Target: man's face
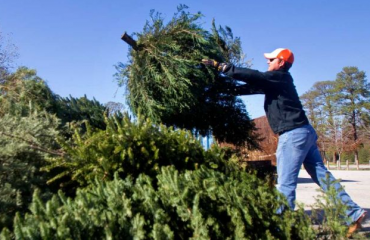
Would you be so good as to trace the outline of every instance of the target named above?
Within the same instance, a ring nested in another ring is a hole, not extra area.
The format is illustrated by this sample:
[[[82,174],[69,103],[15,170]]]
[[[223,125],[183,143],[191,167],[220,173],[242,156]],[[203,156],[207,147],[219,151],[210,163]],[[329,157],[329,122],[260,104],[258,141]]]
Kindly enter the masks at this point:
[[[273,71],[278,70],[284,65],[284,61],[280,59],[275,58],[273,59],[267,59],[268,69],[268,71]]]

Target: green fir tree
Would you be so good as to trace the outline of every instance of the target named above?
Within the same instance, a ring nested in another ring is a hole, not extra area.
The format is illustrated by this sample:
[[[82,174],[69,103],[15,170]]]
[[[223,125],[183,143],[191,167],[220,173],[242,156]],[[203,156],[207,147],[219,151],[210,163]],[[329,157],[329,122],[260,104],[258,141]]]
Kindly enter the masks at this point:
[[[57,96],[52,92],[44,80],[38,76],[36,70],[25,68],[27,67],[20,67],[13,74],[9,74],[6,78],[0,85],[0,116],[6,114],[25,116],[29,113],[30,108],[29,105],[32,104],[32,109],[39,111],[46,111],[54,113],[56,109],[56,100]]]
[[[39,169],[48,163],[44,160],[49,156],[61,154],[58,150],[58,146],[55,140],[58,134],[57,129],[59,121],[56,117],[45,112],[30,111],[27,116],[14,116],[7,114],[0,118],[0,143],[2,147],[0,149],[0,228],[11,226],[13,217],[18,210],[21,214],[27,210],[28,206],[32,199],[33,191],[38,188],[42,190],[42,198],[47,198],[53,191],[52,186],[48,186],[46,182],[51,176]]]
[[[226,161],[223,151],[215,146],[209,151],[205,151],[199,141],[194,137],[190,131],[184,130],[175,130],[162,124],[157,126],[147,119],[139,115],[135,121],[131,120],[127,113],[122,119],[116,117],[106,118],[106,129],[93,129],[86,125],[87,129],[86,134],[81,134],[79,127],[75,128],[75,133],[70,140],[59,139],[59,143],[62,147],[64,154],[63,156],[57,156],[48,160],[50,165],[44,168],[45,170],[62,169],[61,173],[57,175],[48,182],[57,181],[64,185],[70,183],[65,179],[69,179],[71,183],[76,181],[82,186],[89,185],[95,178],[102,179],[112,179],[115,172],[118,172],[122,178],[129,176],[136,178],[139,174],[146,174],[151,177],[155,177],[158,173],[161,166],[166,166],[171,165],[180,170],[193,169],[197,169],[201,164],[205,164],[209,167],[222,169],[225,171],[231,170],[237,167]]]
[[[104,129],[106,127],[104,119],[104,115],[108,109],[102,104],[94,98],[93,100],[88,99],[86,95],[84,97],[76,98],[71,96],[66,98],[60,97],[57,98],[56,103],[57,107],[56,114],[61,120],[63,125],[67,124],[83,122],[85,121],[89,123],[91,127],[100,129]]]
[[[202,17],[201,13],[192,14],[186,11],[187,7],[182,4],[171,20],[167,24],[161,14],[152,11],[150,15],[152,21],[147,21],[142,32],[136,33],[137,41],[129,52],[129,60],[127,64],[119,64],[117,77],[120,85],[126,87],[128,104],[134,114],[141,114],[149,118],[154,122],[194,131],[203,135],[213,135],[217,141],[223,141],[243,146],[247,145],[254,148],[258,146],[256,138],[253,134],[254,126],[250,119],[242,101],[233,95],[224,93],[226,88],[236,87],[237,82],[220,75],[213,69],[207,68],[201,64],[202,58],[211,58],[221,62],[231,62],[238,65],[244,65],[240,39],[234,37],[230,28],[217,28],[213,22],[212,33],[203,29],[199,22]]]
[[[24,217],[16,216],[14,224],[14,232],[4,229],[0,235],[5,239],[9,239],[13,236],[17,239],[314,239],[314,230],[310,227],[308,219],[302,212],[287,212],[282,215],[277,215],[275,211],[283,202],[279,201],[278,194],[276,190],[253,175],[240,171],[227,174],[204,167],[191,171],[179,172],[173,167],[162,167],[157,177],[158,183],[155,187],[150,177],[144,174],[140,175],[135,179],[129,177],[124,180],[120,179],[117,173],[112,181],[104,181],[98,180],[88,188],[80,189],[74,199],[68,198],[61,192],[45,204],[36,193],[30,208],[31,212]]]

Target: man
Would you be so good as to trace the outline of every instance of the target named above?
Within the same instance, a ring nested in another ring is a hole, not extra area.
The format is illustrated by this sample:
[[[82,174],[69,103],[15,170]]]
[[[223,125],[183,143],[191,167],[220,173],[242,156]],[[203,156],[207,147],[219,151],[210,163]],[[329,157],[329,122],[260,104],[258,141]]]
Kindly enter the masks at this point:
[[[324,164],[316,144],[317,136],[315,131],[309,123],[300,101],[291,75],[289,71],[294,61],[294,55],[289,49],[279,48],[270,53],[263,54],[267,60],[268,68],[268,72],[262,72],[250,69],[236,67],[231,64],[219,63],[213,60],[203,59],[202,63],[208,66],[214,67],[224,74],[232,78],[247,83],[244,85],[238,86],[233,89],[228,89],[227,92],[236,95],[263,94],[265,95],[264,107],[269,124],[275,134],[279,135],[278,147],[276,152],[277,162],[278,183],[277,188],[287,199],[290,208],[294,210],[298,176],[302,163],[314,182],[327,191],[327,186],[321,181],[328,176],[331,182],[336,180],[333,176],[327,169]],[[343,190],[338,193],[338,198],[347,205],[347,213],[352,222],[348,233],[350,235],[360,227],[360,223],[364,219],[366,212],[353,202],[348,194]],[[334,188],[339,189],[341,184],[336,183]]]

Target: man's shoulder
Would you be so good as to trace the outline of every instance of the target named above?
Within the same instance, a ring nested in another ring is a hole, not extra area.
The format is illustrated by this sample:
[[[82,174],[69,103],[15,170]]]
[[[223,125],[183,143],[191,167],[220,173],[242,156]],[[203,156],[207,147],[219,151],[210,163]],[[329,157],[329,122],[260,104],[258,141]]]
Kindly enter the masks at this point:
[[[285,71],[276,70],[272,71],[267,71],[263,73],[267,78],[272,79],[279,80],[283,80],[292,81],[292,77],[290,73],[291,72]]]

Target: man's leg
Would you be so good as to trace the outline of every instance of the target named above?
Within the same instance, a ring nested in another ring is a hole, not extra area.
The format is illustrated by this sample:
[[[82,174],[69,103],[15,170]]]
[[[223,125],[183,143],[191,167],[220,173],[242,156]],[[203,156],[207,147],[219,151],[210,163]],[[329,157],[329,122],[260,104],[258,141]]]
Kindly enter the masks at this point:
[[[328,187],[325,183],[327,177],[329,178],[329,182],[333,182],[336,180],[329,170],[328,171],[324,164],[317,146],[316,142],[317,136],[315,132],[312,127],[312,133],[315,137],[315,142],[310,149],[303,163],[306,170],[309,174],[314,182],[320,186],[326,192]],[[340,192],[341,187],[340,183],[335,183],[334,187],[338,191],[338,198],[347,206],[347,210],[346,214],[351,218],[352,222],[356,222],[361,216],[365,211],[359,207],[342,188]]]
[[[278,180],[277,188],[286,198],[291,209],[294,210],[295,205],[297,181],[299,172],[302,164],[305,158],[310,147],[309,139],[310,133],[305,126],[287,132],[281,135],[279,138],[278,146],[276,156],[277,154],[277,166]]]

